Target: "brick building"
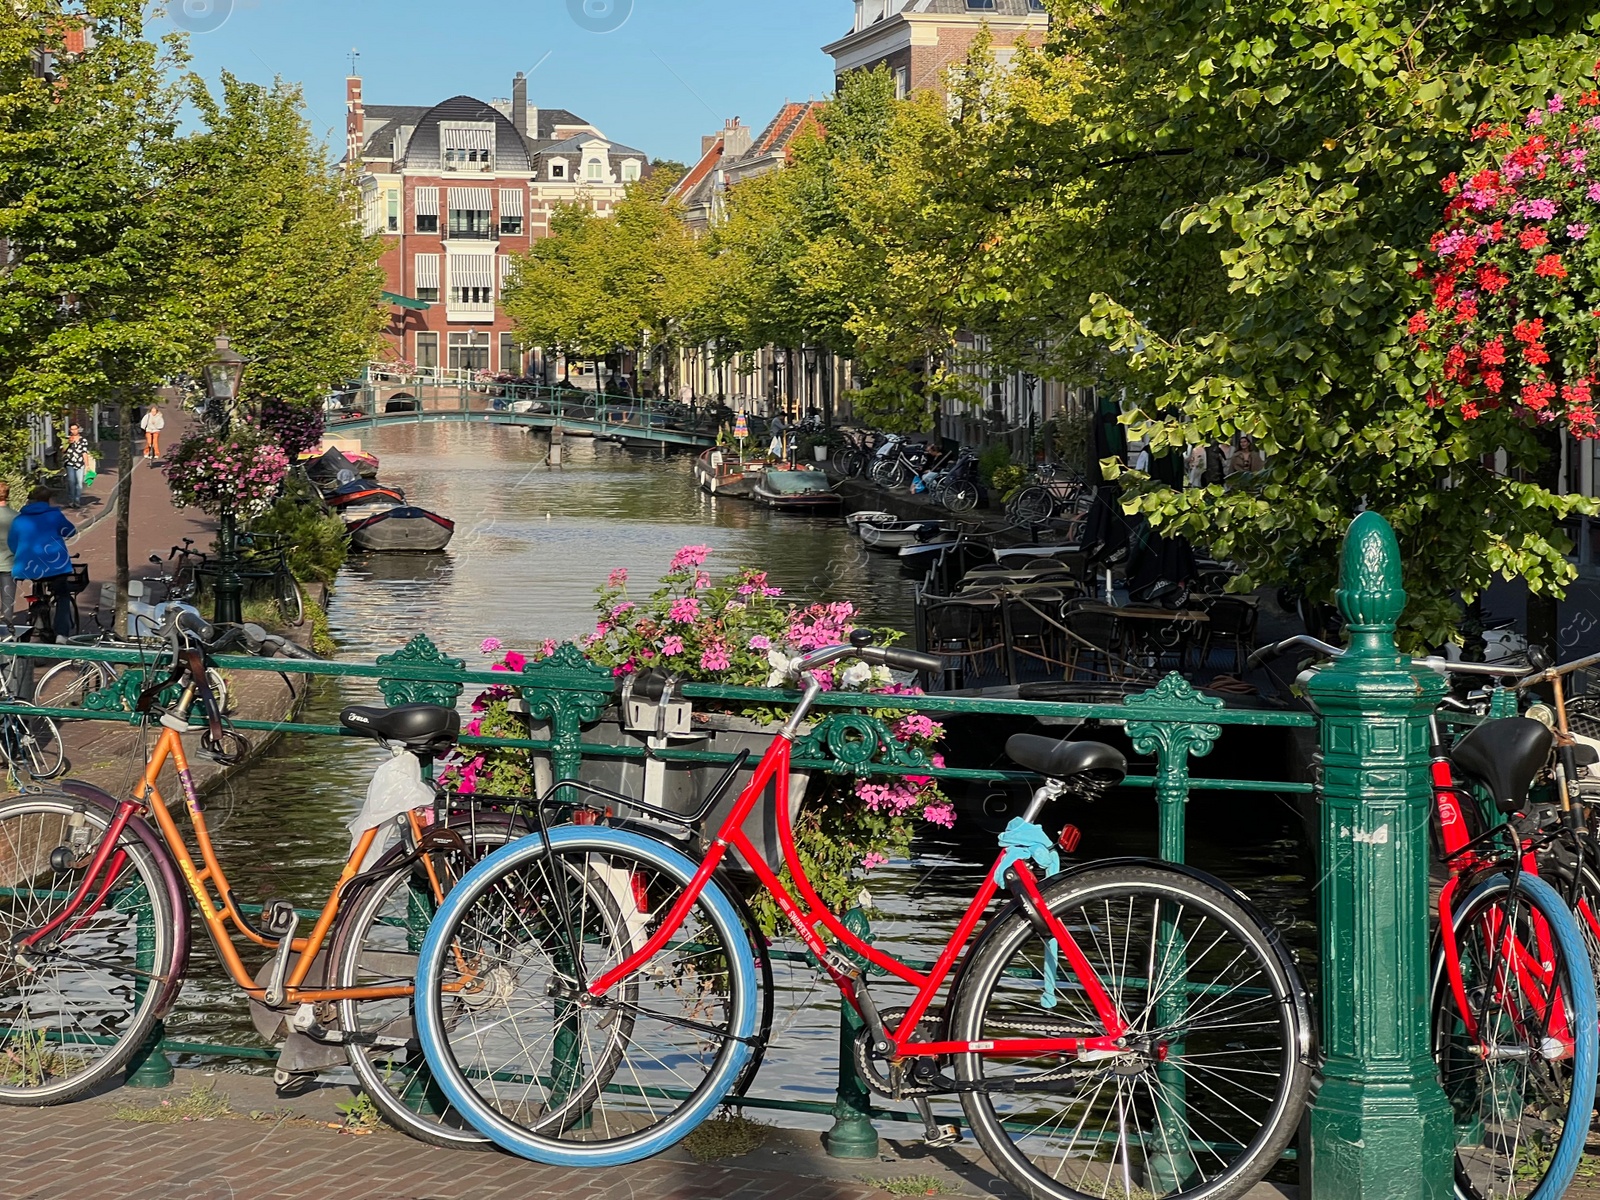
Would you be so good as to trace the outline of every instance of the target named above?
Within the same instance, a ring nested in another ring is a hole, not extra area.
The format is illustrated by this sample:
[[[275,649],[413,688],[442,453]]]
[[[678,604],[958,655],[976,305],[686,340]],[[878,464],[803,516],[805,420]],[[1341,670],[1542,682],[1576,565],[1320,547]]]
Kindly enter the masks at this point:
[[[726,122],[722,130],[702,138],[702,155],[671,193],[682,204],[685,223],[699,233],[715,223],[722,210],[727,190],[743,181],[786,166],[800,137],[807,135],[822,136],[821,102],[787,102],[757,138],[737,117]]]
[[[1050,22],[1042,0],[855,0],[855,23],[850,33],[822,49],[834,59],[836,78],[852,71],[886,65],[895,77],[897,94],[902,98],[922,90],[944,91],[946,69],[963,61],[980,30],[987,28],[992,36],[995,59],[1004,65],[1020,42],[1041,44]]]
[[[394,313],[387,333],[393,359],[414,364],[417,371],[453,379],[483,371],[521,375],[537,369],[517,341],[499,301],[512,259],[548,233],[550,211],[558,204],[581,202],[606,215],[621,198],[628,184],[644,177],[650,165],[645,153],[609,140],[599,129],[567,110],[529,107],[526,76],[517,74],[511,99],[487,101],[460,95],[430,106],[365,105],[360,77],[347,79],[347,163],[360,172],[366,229],[384,238],[383,266]]]

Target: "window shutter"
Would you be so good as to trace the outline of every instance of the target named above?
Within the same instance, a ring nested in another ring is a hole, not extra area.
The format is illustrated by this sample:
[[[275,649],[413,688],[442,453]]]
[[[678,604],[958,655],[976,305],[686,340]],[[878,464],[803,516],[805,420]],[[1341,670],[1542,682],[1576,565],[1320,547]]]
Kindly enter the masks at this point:
[[[415,269],[416,279],[415,286],[419,289],[438,289],[440,285],[440,255],[420,253],[415,256]]]
[[[435,187],[418,187],[414,193],[414,205],[416,215],[437,217],[439,213],[439,189]]]
[[[492,207],[490,188],[457,188],[453,187],[448,190],[449,207],[453,211],[491,211]]]
[[[523,193],[520,189],[502,189],[499,193],[500,213],[502,217],[520,218],[524,216]]]

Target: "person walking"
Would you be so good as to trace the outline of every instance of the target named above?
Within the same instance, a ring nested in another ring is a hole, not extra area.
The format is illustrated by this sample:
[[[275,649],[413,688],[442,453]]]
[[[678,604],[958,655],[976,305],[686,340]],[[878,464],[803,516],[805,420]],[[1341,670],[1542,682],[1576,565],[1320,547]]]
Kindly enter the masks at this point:
[[[87,446],[79,425],[73,422],[69,427],[68,437],[63,446],[63,464],[66,472],[67,492],[67,506],[73,508],[82,507],[82,494],[85,476],[85,461]]]
[[[160,458],[160,435],[164,428],[164,418],[158,405],[152,404],[147,412],[141,419],[140,426],[145,434],[145,458],[151,462]]]
[[[50,503],[51,490],[41,486],[30,492],[29,501],[11,522],[7,535],[7,545],[13,556],[12,575],[13,580],[30,580],[46,588],[55,599],[54,632],[63,638],[74,632],[75,620],[71,607],[74,568],[65,539],[76,534],[76,528],[63,512]]]
[[[9,504],[9,483],[0,479],[0,619],[8,632],[13,628],[15,605],[15,579],[12,572],[14,557],[6,540],[17,513]]]

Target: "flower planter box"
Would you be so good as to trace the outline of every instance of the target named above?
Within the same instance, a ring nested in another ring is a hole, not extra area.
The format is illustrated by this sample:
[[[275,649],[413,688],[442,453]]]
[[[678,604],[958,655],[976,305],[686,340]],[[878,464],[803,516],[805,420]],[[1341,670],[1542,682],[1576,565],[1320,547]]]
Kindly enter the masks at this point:
[[[623,759],[585,756],[579,780],[627,796],[638,797],[665,810],[686,815],[698,811],[727,768],[720,765]],[[696,713],[693,720],[694,736],[672,738],[670,749],[735,754],[748,748],[750,758],[694,836],[697,845],[713,837],[751,779],[777,728],[738,716]],[[774,799],[771,787],[743,824],[744,831],[769,865],[777,869],[783,860],[776,827],[770,819]],[[618,710],[609,708],[601,720],[582,731],[584,745],[647,748],[647,735],[623,729]],[[810,772],[795,771],[790,773],[788,822],[791,829],[810,781]],[[555,784],[554,773],[548,755],[534,755],[535,786],[542,796]],[[656,825],[660,821],[639,809],[619,811],[617,816]],[[529,735],[536,740],[551,736],[547,722],[531,722]],[[740,870],[745,869],[737,854],[730,857]]]

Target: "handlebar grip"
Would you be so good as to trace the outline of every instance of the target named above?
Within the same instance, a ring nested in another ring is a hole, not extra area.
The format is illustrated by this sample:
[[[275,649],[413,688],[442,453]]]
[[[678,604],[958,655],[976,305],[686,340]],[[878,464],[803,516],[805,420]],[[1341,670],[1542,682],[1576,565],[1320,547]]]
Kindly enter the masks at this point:
[[[280,638],[274,647],[279,655],[286,658],[304,661],[322,661],[321,656],[298,645],[286,639]]]
[[[1277,656],[1279,651],[1276,643],[1259,649],[1249,656],[1246,662],[1246,669],[1254,669]]]
[[[884,665],[915,673],[935,674],[943,670],[943,662],[936,656],[901,648],[868,646],[858,649],[858,657],[865,662]]]

